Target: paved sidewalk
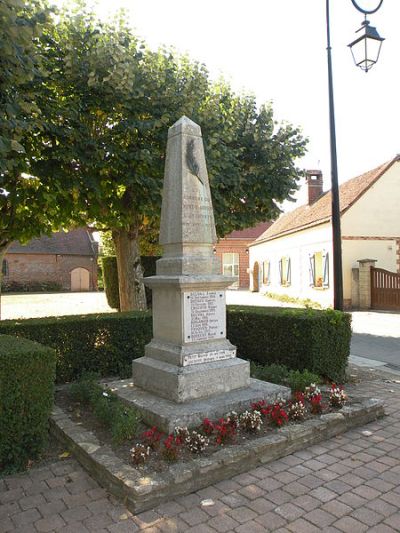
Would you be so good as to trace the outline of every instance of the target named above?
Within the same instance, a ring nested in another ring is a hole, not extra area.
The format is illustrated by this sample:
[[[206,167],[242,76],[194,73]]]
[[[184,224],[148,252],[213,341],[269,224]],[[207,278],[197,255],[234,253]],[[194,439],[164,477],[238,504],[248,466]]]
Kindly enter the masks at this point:
[[[182,532],[203,533],[220,532],[253,533],[269,531],[301,533],[324,532],[348,532],[355,533],[367,531],[385,533],[400,531],[400,384],[394,382],[399,376],[382,373],[378,370],[372,372],[353,367],[352,374],[366,373],[369,380],[348,388],[349,392],[358,396],[383,398],[387,403],[387,417],[375,422],[253,470],[187,496],[177,498],[150,511],[134,516],[96,484],[74,460],[69,459],[19,475],[0,480],[0,532],[26,532],[103,533],[132,532],[144,529],[148,532]],[[214,505],[207,507],[201,506],[201,501],[212,497]]]

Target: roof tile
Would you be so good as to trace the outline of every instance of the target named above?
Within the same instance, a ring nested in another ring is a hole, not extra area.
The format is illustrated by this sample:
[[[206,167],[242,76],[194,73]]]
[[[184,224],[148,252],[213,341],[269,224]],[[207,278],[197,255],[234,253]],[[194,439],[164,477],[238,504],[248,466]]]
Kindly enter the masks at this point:
[[[303,205],[292,211],[284,214],[261,235],[256,240],[257,243],[269,240],[313,226],[329,221],[331,217],[331,190],[324,193],[316,202],[310,205]],[[340,205],[341,215],[354,204],[396,161],[400,161],[400,154],[396,157],[374,169],[367,172],[344,183],[339,187]]]
[[[51,237],[44,236],[40,238],[33,239],[24,245],[17,242],[13,242],[7,252],[12,254],[17,253],[71,255],[96,256],[95,248],[89,234],[88,230],[84,228],[79,228],[65,232],[63,231],[54,233]]]

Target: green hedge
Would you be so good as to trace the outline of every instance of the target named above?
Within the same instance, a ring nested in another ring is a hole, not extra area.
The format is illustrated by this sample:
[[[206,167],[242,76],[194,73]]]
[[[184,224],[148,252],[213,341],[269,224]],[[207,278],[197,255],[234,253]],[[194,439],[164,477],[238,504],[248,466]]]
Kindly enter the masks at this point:
[[[48,420],[53,402],[53,394],[55,374],[55,352],[50,348],[28,340],[0,334],[0,471],[8,472],[25,468],[30,459],[35,459],[43,449],[47,439],[48,429]]]
[[[117,261],[115,256],[107,256],[102,258],[102,263],[103,281],[104,289],[106,296],[108,304],[112,309],[120,310],[120,303],[118,281]]]
[[[152,332],[152,321],[150,313],[136,312],[129,313],[118,313],[67,316],[61,317],[20,320],[8,320],[0,322],[0,333],[7,334],[12,334],[34,340],[55,349],[57,357],[57,364],[56,373],[58,382],[68,382],[76,379],[84,372],[96,371],[102,376],[108,376],[115,375],[128,378],[131,374],[131,363],[134,358],[141,357],[144,353],[144,346],[151,340]]]
[[[335,311],[317,311],[305,309],[242,307],[228,307],[227,318],[227,337],[238,349],[238,356],[247,359],[264,364],[285,364],[289,369],[309,370],[336,380],[343,379],[349,353],[351,336],[350,315]],[[131,360],[144,355],[144,347],[152,338],[152,321],[150,313],[132,312],[25,320],[0,322],[0,333],[14,334],[34,340],[55,348],[57,355],[57,380],[62,382],[74,380],[86,371],[96,371],[102,376],[118,375],[125,378],[131,375]]]
[[[107,301],[110,307],[114,309],[120,309],[120,304],[118,282],[118,278],[117,261],[115,256],[107,256],[102,258],[103,280]],[[141,263],[143,270],[144,277],[152,276],[156,274],[156,261],[160,258],[157,256],[141,256]],[[147,306],[151,308],[151,289],[145,286]]]
[[[282,364],[292,369],[302,370],[306,369],[331,379],[340,381],[344,378],[345,370],[350,351],[351,331],[351,315],[337,311],[329,310],[323,311],[308,309],[269,308],[234,306],[229,306],[227,316],[227,324],[228,338],[238,348],[238,356],[247,359],[264,364]]]

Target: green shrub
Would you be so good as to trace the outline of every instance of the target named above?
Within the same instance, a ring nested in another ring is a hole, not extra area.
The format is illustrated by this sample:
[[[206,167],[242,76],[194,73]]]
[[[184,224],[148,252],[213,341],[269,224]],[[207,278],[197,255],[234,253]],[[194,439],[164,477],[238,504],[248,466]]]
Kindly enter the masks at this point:
[[[89,405],[91,398],[96,394],[97,386],[98,388],[97,382],[100,377],[98,373],[94,372],[84,372],[81,376],[79,380],[72,383],[69,390],[71,395],[74,400],[81,403],[85,405]]]
[[[120,309],[118,278],[117,261],[115,256],[102,257],[103,284],[109,306],[114,309]],[[161,257],[157,256],[141,256],[141,263],[144,277],[149,277],[156,274],[156,261]],[[150,287],[145,287],[147,307],[151,307],[152,299]]]
[[[2,291],[6,293],[7,292],[59,292],[63,290],[61,284],[56,282],[45,282],[35,281],[27,282],[7,281],[3,279]]]
[[[311,383],[318,384],[320,381],[320,377],[316,374],[311,372],[306,369],[302,372],[298,370],[294,370],[290,371],[286,380],[287,385],[290,387],[293,392],[299,391],[304,392],[306,387],[309,387]]]
[[[255,379],[259,379],[265,381],[277,384],[285,384],[289,374],[288,368],[284,365],[273,364],[269,365],[263,365],[251,362],[251,374]]]
[[[296,370],[290,370],[284,365],[275,364],[267,365],[261,365],[252,361],[250,367],[251,371],[251,375],[253,378],[277,384],[285,385],[291,388],[292,392],[299,391],[304,392],[305,388],[309,386],[312,383],[320,383],[320,376],[307,370],[302,371]]]
[[[119,290],[118,281],[117,260],[115,256],[107,256],[102,258],[102,262],[103,282],[105,292],[108,304],[112,309],[120,310],[120,305]]]
[[[236,345],[238,350],[238,356],[263,364],[276,364],[285,365],[292,370],[303,370],[307,369],[314,373],[339,381],[343,380],[350,350],[351,330],[351,315],[338,311],[324,310],[250,307],[240,306],[229,306],[227,314],[227,335],[232,344]]]
[[[31,341],[4,335],[0,335],[0,471],[9,472],[25,468],[29,460],[37,458],[46,444],[48,432],[48,421],[53,402],[53,395],[55,372],[55,353],[52,349]]]
[[[135,436],[139,424],[141,419],[139,413],[135,408],[126,406],[117,396],[108,389],[105,389],[97,383],[97,377],[95,373],[85,373],[80,380],[72,384],[70,388],[70,392],[74,400],[79,401],[84,404],[90,406],[96,418],[107,428],[111,431],[112,440],[116,445]]]
[[[143,276],[148,277],[156,275],[156,261],[161,258],[158,256],[141,256],[141,262],[143,270]],[[150,308],[152,307],[152,292],[149,287],[145,286],[146,299],[147,307]]]
[[[8,320],[0,322],[0,334],[10,334],[31,339],[55,349],[57,357],[56,373],[58,382],[66,382],[73,381],[86,372],[96,372],[102,377],[114,376],[125,377],[130,377],[132,373],[131,366],[132,360],[144,355],[144,346],[151,341],[152,333],[152,321],[150,313],[136,312],[118,313],[86,315],[20,320]]]

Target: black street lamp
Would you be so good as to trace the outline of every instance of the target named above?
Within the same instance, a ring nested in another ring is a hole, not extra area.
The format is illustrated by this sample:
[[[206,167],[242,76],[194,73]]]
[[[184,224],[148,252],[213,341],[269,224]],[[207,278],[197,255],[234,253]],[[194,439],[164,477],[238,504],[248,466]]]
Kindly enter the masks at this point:
[[[383,0],[381,0],[378,6],[373,10],[366,11],[362,9],[352,0],[354,6],[359,10],[364,13],[365,17],[360,29],[355,32],[360,34],[353,42],[348,45],[352,53],[355,64],[366,72],[371,69],[374,64],[378,61],[382,44],[384,38],[380,37],[375,27],[370,26],[370,23],[367,19],[367,14],[371,14],[376,12],[381,7]]]
[[[332,63],[330,33],[330,1],[326,0],[327,57],[328,71],[329,109],[330,139],[331,171],[332,222],[333,246],[334,309],[339,310],[343,310],[343,286],[342,263],[341,238],[340,208],[337,157],[333,86]],[[366,72],[378,61],[381,46],[384,39],[380,37],[375,28],[371,27],[366,19],[366,15],[374,13],[381,7],[383,0],[379,0],[378,6],[372,10],[368,10],[364,9],[357,4],[356,0],[351,0],[355,8],[365,15],[365,19],[359,31],[365,32],[349,45],[352,52],[355,63]]]

